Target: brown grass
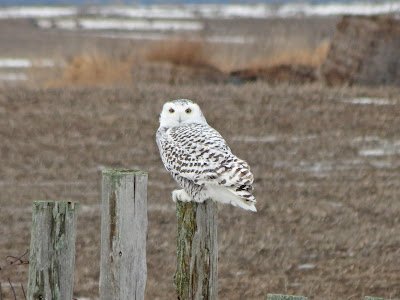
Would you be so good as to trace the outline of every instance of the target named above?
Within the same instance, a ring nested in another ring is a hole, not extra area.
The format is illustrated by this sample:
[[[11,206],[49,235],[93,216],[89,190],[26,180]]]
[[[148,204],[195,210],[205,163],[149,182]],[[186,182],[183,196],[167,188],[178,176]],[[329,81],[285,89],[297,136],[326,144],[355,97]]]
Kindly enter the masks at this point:
[[[61,87],[78,85],[79,86],[102,86],[126,84],[131,83],[131,68],[133,63],[133,59],[129,57],[125,58],[121,57],[114,57],[96,52],[87,52],[73,57],[64,68],[58,78],[47,81],[45,85],[48,87]]]
[[[32,68],[29,73],[32,84],[46,87],[95,86],[102,86],[125,85],[131,83],[135,77],[132,72],[140,66],[136,62],[143,61],[143,57],[149,62],[166,62],[178,66],[188,66],[197,68],[209,66],[229,73],[235,65],[235,61],[239,60],[242,56],[251,57],[251,51],[244,53],[236,52],[233,56],[228,47],[214,47],[210,56],[211,46],[201,41],[189,41],[184,38],[153,43],[145,46],[143,53],[133,50],[127,55],[104,54],[99,50],[87,50],[71,58],[63,68],[56,68],[43,70],[43,68]],[[285,65],[303,65],[317,67],[321,65],[325,58],[329,47],[329,41],[325,40],[315,48],[302,49],[296,48],[275,49],[272,53],[242,67],[244,69],[255,69]],[[153,81],[159,78],[153,74],[146,77],[142,73],[139,79],[146,81]],[[220,61],[225,61],[225,65]]]
[[[264,58],[259,60],[252,64],[252,67],[267,66],[273,66],[285,64],[294,65],[306,65],[311,66],[318,67],[322,64],[326,57],[330,45],[330,41],[326,39],[319,44],[316,48],[312,49],[313,48],[298,49],[294,48],[286,49],[282,49],[271,54]]]
[[[47,77],[47,81],[42,79],[47,75],[42,73],[40,69],[36,68],[32,68],[30,77],[36,84],[39,78],[43,86],[48,87],[59,87],[82,86],[90,87],[99,86],[126,85],[133,81],[132,71],[135,67],[135,63],[144,58],[152,62],[167,62],[175,65],[200,67],[212,65],[206,55],[204,42],[196,42],[179,39],[154,43],[148,47],[144,54],[137,51],[133,51],[128,55],[120,55],[104,54],[99,50],[86,50],[81,54],[72,57],[67,63],[65,67],[58,71],[54,70],[51,72],[52,80]],[[147,80],[152,80],[152,78],[147,78]]]
[[[399,231],[400,225],[400,183],[398,179],[400,155],[375,156],[359,156],[359,150],[393,146],[400,138],[400,88],[368,88],[352,87],[328,88],[321,86],[272,86],[261,83],[241,85],[171,85],[155,83],[139,84],[135,81],[130,88],[40,89],[0,89],[0,136],[1,144],[0,193],[0,266],[6,265],[6,255],[20,256],[29,246],[32,201],[38,199],[80,201],[77,229],[74,298],[97,299],[100,264],[101,190],[100,168],[136,168],[149,172],[148,201],[149,222],[147,246],[148,270],[145,300],[176,299],[173,280],[176,264],[176,209],[169,195],[178,186],[164,168],[154,138],[158,123],[157,115],[165,101],[179,97],[186,97],[199,103],[209,123],[223,135],[234,153],[248,162],[254,174],[258,213],[253,214],[226,204],[218,211],[219,267],[219,299],[265,300],[268,293],[303,295],[315,300],[363,299],[366,294],[391,299],[400,299]],[[29,269],[27,265],[0,270],[0,280],[3,284],[3,299],[14,299],[7,284],[7,277],[14,283],[26,283]],[[360,96],[386,98],[397,103],[389,106],[355,105],[339,101]],[[306,264],[314,265],[309,269],[298,268]],[[19,288],[18,299],[24,299]],[[261,138],[252,142],[248,137]]]
[[[211,65],[211,62],[205,51],[206,46],[204,42],[198,41],[190,41],[183,39],[176,40],[172,40],[159,42],[155,43],[150,47],[149,52],[146,58],[150,61],[169,62],[176,65],[196,66],[200,66]]]

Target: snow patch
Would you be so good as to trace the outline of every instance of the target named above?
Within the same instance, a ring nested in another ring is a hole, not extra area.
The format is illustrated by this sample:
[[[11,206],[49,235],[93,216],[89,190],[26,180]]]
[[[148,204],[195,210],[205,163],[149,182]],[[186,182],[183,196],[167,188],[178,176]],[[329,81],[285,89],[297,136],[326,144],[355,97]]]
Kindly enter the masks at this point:
[[[83,8],[82,13],[78,7],[25,6],[19,7],[6,7],[0,8],[0,19],[13,18],[39,18],[76,17],[83,14],[91,16],[116,17],[124,17],[134,19],[138,19],[142,18],[147,19],[204,19],[216,18],[220,19],[249,18],[256,18],[260,19],[265,18],[279,17],[283,18],[292,17],[315,16],[346,15],[375,15],[393,13],[391,14],[400,13],[400,1],[381,2],[383,3],[363,2],[315,4],[305,3],[288,3],[280,5],[263,3],[255,4],[193,4],[175,5],[171,4],[139,5],[118,5],[94,6],[87,8]]]
[[[56,27],[55,28],[74,30],[80,29],[91,30],[128,30],[135,31],[133,30],[146,31],[198,31],[203,29],[203,25],[201,22],[191,21],[181,21],[159,20],[155,21],[142,19],[144,20],[110,19],[96,19],[72,19],[48,20],[38,20],[37,23],[38,27],[45,29]]]
[[[395,102],[391,101],[387,99],[381,98],[375,98],[363,97],[359,97],[361,98],[345,99],[340,100],[341,102],[346,103],[358,105],[375,105],[379,106],[390,105],[395,105]]]
[[[26,74],[22,73],[0,73],[0,81],[26,81],[28,78]]]
[[[52,67],[55,65],[53,61],[48,59],[41,59],[36,61],[28,60],[30,59],[18,58],[0,58],[0,68],[28,68],[33,66],[42,67]]]
[[[23,6],[21,7],[6,7],[0,8],[0,19],[17,18],[30,18],[39,17],[46,18],[66,16],[72,16],[77,14],[77,7],[33,7]]]
[[[301,264],[303,265],[299,265],[297,268],[300,270],[304,270],[313,269],[315,268],[315,265],[313,264]]]

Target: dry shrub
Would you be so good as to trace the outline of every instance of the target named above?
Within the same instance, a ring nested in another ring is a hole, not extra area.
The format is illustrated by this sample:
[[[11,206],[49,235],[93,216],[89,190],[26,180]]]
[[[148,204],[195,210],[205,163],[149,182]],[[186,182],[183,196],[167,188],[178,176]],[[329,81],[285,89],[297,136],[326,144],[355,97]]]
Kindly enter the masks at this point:
[[[315,67],[319,67],[325,59],[330,45],[330,40],[323,40],[316,48],[312,49],[293,49],[283,50],[278,53],[273,54],[253,64],[253,67],[262,66],[290,65],[306,65]]]
[[[60,77],[47,82],[46,86],[51,87],[68,86],[72,86],[76,85],[81,86],[95,86],[121,84],[126,84],[131,82],[131,68],[133,61],[129,58],[116,58],[94,52],[92,53],[87,53],[75,56],[70,60],[61,72]]]
[[[211,65],[210,61],[205,52],[205,46],[204,42],[200,41],[190,41],[182,39],[177,40],[173,40],[158,42],[153,44],[150,48],[146,58],[150,61],[156,61],[169,62],[176,65],[197,66],[204,66]]]

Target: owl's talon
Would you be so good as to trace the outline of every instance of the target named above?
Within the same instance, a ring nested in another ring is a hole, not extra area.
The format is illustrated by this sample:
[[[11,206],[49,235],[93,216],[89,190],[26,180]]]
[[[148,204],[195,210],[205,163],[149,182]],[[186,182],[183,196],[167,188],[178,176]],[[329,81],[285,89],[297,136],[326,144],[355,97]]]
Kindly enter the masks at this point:
[[[182,202],[188,202],[192,201],[192,199],[189,194],[188,194],[183,189],[181,190],[174,190],[172,193],[172,198],[173,202],[181,201]]]
[[[176,194],[177,190],[174,190],[172,193],[172,199],[174,203],[176,203],[178,199],[177,200],[177,195]]]

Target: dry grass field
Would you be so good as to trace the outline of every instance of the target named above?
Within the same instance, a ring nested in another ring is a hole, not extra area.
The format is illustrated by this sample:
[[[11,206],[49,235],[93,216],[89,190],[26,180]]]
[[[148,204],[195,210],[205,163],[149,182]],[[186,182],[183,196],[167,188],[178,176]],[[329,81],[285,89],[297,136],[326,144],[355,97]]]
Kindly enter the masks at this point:
[[[195,100],[201,105],[208,120],[227,140],[235,154],[249,162],[255,175],[258,212],[254,214],[228,206],[222,206],[219,215],[219,293],[221,299],[265,299],[267,292],[305,295],[313,299],[358,299],[367,294],[391,298],[399,297],[400,267],[398,263],[400,241],[399,229],[400,215],[398,174],[400,166],[399,127],[399,90],[394,88],[382,89],[352,88],[330,89],[319,86],[288,86],[270,87],[259,82],[238,87],[230,85],[197,85],[173,86],[166,84],[134,85],[130,88],[56,89],[0,89],[1,166],[0,255],[2,266],[6,256],[22,254],[29,247],[30,209],[34,199],[75,200],[80,202],[76,256],[75,297],[97,297],[99,271],[100,189],[100,170],[104,168],[137,168],[149,172],[149,195],[148,268],[147,299],[174,299],[174,291],[172,282],[175,265],[175,208],[169,193],[177,186],[163,168],[153,136],[158,126],[158,114],[165,100],[183,97]],[[9,276],[13,283],[26,283],[27,265],[3,269],[0,274],[3,284]],[[358,96],[382,97],[391,101],[390,105],[357,105],[344,101]]]
[[[30,236],[31,208],[33,200],[75,200],[80,202],[76,248],[75,298],[98,298],[101,198],[100,192],[101,170],[105,168],[133,168],[149,172],[148,201],[149,220],[147,254],[148,276],[145,299],[174,299],[173,275],[175,270],[176,231],[175,206],[169,194],[177,186],[162,164],[155,141],[159,113],[165,101],[178,98],[189,98],[199,103],[209,123],[225,137],[233,152],[249,163],[255,176],[255,191],[258,213],[252,213],[229,206],[221,206],[219,213],[219,299],[265,299],[268,292],[307,296],[311,299],[360,299],[366,295],[400,299],[400,183],[399,179],[400,163],[400,89],[395,87],[343,87],[329,88],[320,83],[305,85],[270,85],[264,82],[249,83],[237,86],[232,84],[198,83],[173,84],[166,82],[137,82],[133,80],[127,84],[118,82],[108,87],[84,87],[77,85],[47,88],[29,83],[15,87],[0,87],[0,267],[0,279],[3,299],[13,299],[8,279],[14,284],[18,299],[23,297],[20,284],[26,285],[28,265],[8,266],[8,255],[19,256],[29,248]],[[316,49],[325,36],[310,32],[306,35],[317,37],[311,48]],[[229,23],[225,30],[245,31],[248,25],[238,26]],[[36,45],[38,37],[33,34],[27,40],[28,48]],[[9,45],[0,44],[0,50],[7,54]],[[7,36],[5,27],[0,26],[0,34]],[[240,55],[236,67],[246,60]],[[75,49],[70,53],[83,53]],[[44,52],[50,49],[40,48]]]

